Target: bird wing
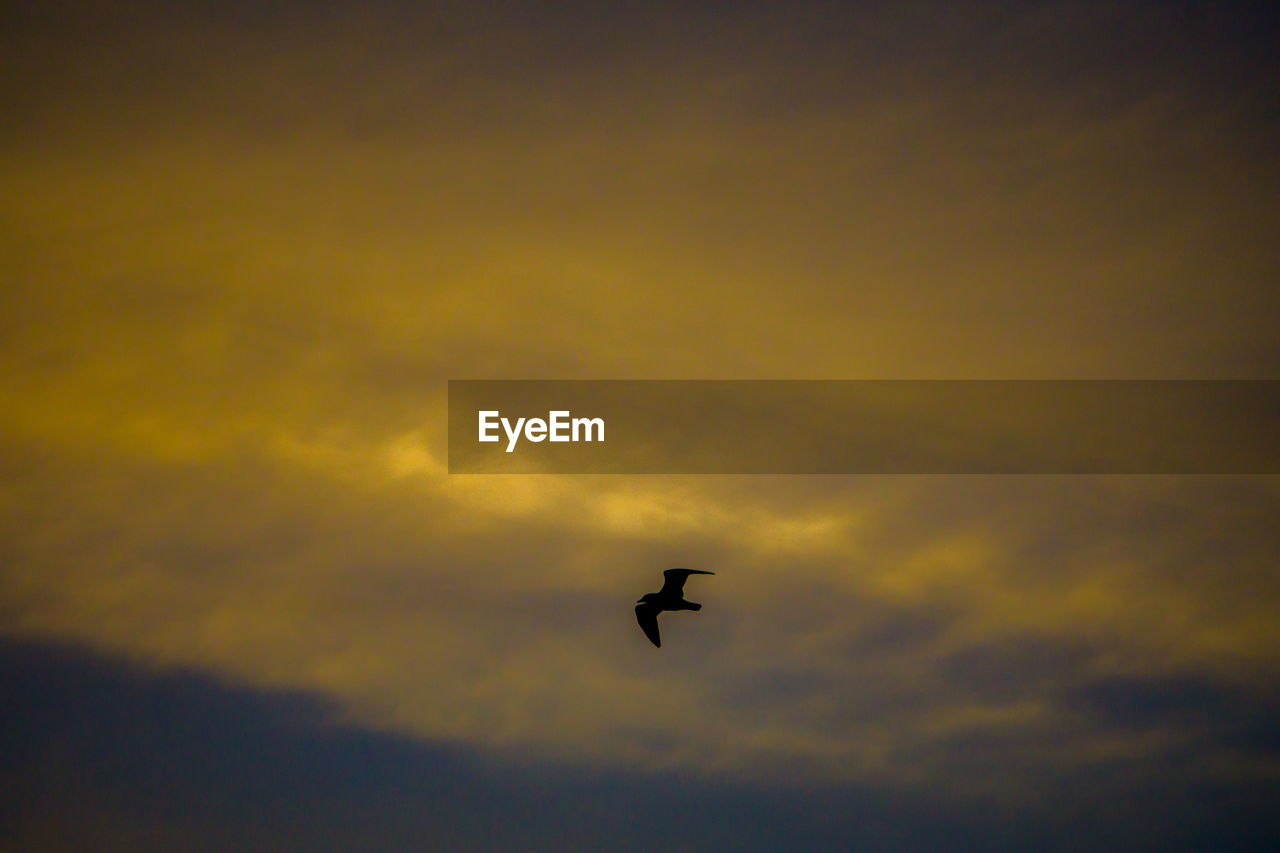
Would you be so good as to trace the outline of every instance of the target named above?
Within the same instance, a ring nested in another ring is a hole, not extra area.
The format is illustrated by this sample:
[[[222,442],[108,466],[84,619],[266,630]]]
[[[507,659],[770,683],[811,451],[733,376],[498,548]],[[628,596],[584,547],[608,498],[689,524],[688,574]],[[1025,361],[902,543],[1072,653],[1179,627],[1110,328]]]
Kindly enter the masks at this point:
[[[714,574],[713,572],[683,568],[672,568],[664,571],[664,583],[661,593],[665,595],[681,595],[687,577],[692,574]]]
[[[645,603],[639,603],[635,608],[637,620],[648,639],[657,647],[661,646],[657,617],[660,610],[652,605]]]

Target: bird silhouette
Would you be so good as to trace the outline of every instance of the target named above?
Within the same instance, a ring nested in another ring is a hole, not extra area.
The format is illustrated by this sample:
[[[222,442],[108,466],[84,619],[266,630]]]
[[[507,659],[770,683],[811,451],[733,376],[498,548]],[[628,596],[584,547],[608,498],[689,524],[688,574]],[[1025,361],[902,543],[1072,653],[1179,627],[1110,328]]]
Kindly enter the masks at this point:
[[[638,623],[650,641],[657,647],[661,646],[657,617],[662,611],[677,610],[700,610],[703,605],[683,599],[683,587],[688,576],[692,574],[714,574],[713,572],[683,568],[672,568],[664,571],[664,584],[660,591],[647,593],[638,600],[635,610]]]

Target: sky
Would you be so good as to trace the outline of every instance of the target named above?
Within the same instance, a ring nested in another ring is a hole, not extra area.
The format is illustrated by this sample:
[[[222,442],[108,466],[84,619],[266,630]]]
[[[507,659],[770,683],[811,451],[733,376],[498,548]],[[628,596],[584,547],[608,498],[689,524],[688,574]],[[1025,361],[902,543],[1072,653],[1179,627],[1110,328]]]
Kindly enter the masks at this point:
[[[372,3],[16,4],[0,17],[0,720],[0,846],[16,850],[617,849],[889,849],[1273,849],[1280,840],[1280,479],[1275,476],[491,476],[447,473],[448,379],[1280,379],[1278,14],[1266,3],[896,3],[418,4]],[[670,565],[715,571],[688,584],[702,612],[664,615],[660,651],[639,632],[631,608]]]

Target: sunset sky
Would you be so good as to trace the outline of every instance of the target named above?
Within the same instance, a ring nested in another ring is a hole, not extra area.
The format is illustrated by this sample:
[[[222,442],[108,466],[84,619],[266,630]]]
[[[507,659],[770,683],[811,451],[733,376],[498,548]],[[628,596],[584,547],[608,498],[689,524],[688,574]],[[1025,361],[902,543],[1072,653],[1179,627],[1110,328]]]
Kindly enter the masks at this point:
[[[871,2],[867,3],[370,3],[19,3],[0,14],[0,848],[19,850],[1277,849],[1280,837],[1280,476],[490,476],[447,473],[448,379],[1280,379],[1280,15],[1270,3]],[[715,571],[688,587],[703,611],[663,615],[661,650],[639,632],[631,607],[673,565]]]

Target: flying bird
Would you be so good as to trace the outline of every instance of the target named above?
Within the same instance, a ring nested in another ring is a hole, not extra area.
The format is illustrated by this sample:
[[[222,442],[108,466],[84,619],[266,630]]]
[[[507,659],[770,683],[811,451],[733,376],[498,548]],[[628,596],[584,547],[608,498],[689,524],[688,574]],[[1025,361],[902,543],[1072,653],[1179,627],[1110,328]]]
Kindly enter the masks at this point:
[[[692,574],[714,574],[713,572],[683,568],[672,568],[664,571],[664,584],[660,591],[648,593],[638,600],[635,610],[638,623],[646,635],[657,648],[661,646],[657,617],[663,610],[700,610],[703,605],[683,599],[683,587],[688,576]]]

